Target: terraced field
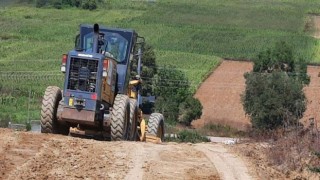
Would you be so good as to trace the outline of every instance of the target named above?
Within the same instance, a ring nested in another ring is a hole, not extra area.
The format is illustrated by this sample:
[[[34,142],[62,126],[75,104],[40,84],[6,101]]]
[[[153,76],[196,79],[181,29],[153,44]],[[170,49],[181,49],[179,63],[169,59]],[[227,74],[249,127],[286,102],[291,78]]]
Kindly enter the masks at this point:
[[[41,9],[25,4],[15,4],[14,6],[0,7],[0,103],[1,119],[8,118],[14,121],[23,122],[27,119],[38,119],[42,93],[48,85],[62,85],[63,80],[59,70],[60,59],[62,54],[73,48],[74,38],[77,33],[79,23],[99,23],[107,26],[136,29],[155,49],[158,64],[160,68],[169,64],[185,72],[191,85],[191,91],[195,92],[201,83],[219,63],[221,58],[246,59],[251,59],[261,50],[280,40],[286,41],[293,46],[298,55],[312,62],[319,62],[319,41],[309,35],[314,31],[305,27],[310,13],[319,13],[320,6],[317,0],[301,0],[290,2],[283,0],[272,1],[274,2],[252,0],[248,1],[221,0],[215,1],[206,0],[200,1],[185,0],[179,1],[166,0],[153,2],[125,0],[121,1],[111,0],[106,5],[95,11],[91,11],[69,8],[59,9],[45,8]]]

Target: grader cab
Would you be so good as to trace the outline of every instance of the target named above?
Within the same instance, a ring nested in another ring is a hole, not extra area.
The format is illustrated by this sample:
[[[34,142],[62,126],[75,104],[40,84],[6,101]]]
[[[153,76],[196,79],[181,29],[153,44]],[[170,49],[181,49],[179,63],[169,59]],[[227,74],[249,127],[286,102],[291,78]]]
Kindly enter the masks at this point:
[[[43,98],[41,112],[41,133],[51,133],[70,134],[76,136],[86,136],[114,140],[133,140],[160,142],[164,139],[164,119],[162,114],[156,113],[151,114],[147,124],[143,118],[143,114],[139,107],[140,98],[139,91],[141,85],[140,74],[141,69],[142,47],[144,43],[144,38],[139,37],[135,30],[101,27],[97,24],[93,25],[80,25],[80,34],[76,37],[75,44],[75,49],[63,55],[62,60],[61,70],[65,75],[64,86],[62,90],[58,87],[54,86],[47,87]],[[138,60],[137,77],[130,77],[131,67],[134,57]],[[137,48],[139,53],[135,53]]]

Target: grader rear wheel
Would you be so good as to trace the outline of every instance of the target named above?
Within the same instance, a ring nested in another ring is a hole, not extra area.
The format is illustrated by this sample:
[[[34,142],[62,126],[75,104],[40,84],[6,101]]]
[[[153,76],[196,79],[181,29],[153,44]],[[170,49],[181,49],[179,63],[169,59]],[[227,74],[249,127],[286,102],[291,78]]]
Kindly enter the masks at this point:
[[[129,131],[130,115],[130,105],[128,96],[120,94],[118,94],[115,99],[113,109],[111,115],[111,136],[112,140],[118,141],[121,140],[128,140]]]
[[[164,118],[162,114],[158,113],[152,113],[150,117],[148,122],[148,126],[147,131],[148,129],[148,134],[150,134],[159,138],[160,138],[162,142],[164,139]]]
[[[48,86],[46,90],[43,98],[41,110],[41,122],[40,120],[41,128],[41,132],[44,133],[53,133],[68,134],[68,127],[58,124],[57,119],[57,110],[60,102],[62,98],[62,94],[60,88],[55,86]]]

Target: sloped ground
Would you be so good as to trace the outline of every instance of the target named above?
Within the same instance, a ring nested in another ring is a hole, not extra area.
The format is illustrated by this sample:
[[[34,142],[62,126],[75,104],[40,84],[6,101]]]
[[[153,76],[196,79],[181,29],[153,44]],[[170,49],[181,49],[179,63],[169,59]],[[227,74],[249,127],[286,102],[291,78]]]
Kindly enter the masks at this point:
[[[251,62],[233,61],[224,61],[202,84],[194,96],[198,98],[203,106],[203,113],[200,119],[193,122],[193,126],[197,128],[203,127],[205,124],[216,123],[227,125],[229,125],[240,130],[247,130],[250,126],[250,119],[246,116],[241,103],[241,95],[245,89],[245,80],[243,74],[252,70],[253,66]],[[304,125],[309,126],[309,118],[314,118],[318,123],[320,116],[319,112],[320,106],[320,79],[319,75],[320,71],[320,66],[308,66],[307,72],[311,79],[310,85],[304,88],[308,102],[306,111],[301,121]]]
[[[212,180],[219,179],[252,179],[255,170],[247,169],[245,162],[240,159],[236,154],[231,154],[226,146],[219,144],[208,143],[198,144],[183,144],[171,143],[155,144],[139,142],[108,142],[76,138],[65,136],[25,132],[21,132],[0,128],[0,179],[108,179],[208,179]]]
[[[203,107],[202,115],[200,119],[193,122],[193,126],[198,128],[210,123],[218,123],[231,126],[238,129],[243,130],[247,130],[250,126],[250,121],[248,117],[246,117],[241,102],[241,95],[245,89],[245,84],[244,73],[252,71],[253,66],[251,62],[231,61],[223,61],[220,65],[202,84],[194,96],[199,99]]]

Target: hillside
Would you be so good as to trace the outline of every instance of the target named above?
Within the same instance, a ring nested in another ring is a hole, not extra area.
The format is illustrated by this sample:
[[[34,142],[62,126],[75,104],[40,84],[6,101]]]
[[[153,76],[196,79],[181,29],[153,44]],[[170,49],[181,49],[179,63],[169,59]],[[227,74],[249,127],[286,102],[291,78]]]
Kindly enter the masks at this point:
[[[177,1],[170,0],[158,1],[152,3],[126,0],[121,1],[111,0],[105,6],[94,11],[90,11],[71,8],[56,9],[50,8],[36,8],[30,5],[18,4],[6,7],[0,6],[0,86],[1,92],[0,119],[8,119],[23,122],[27,119],[38,119],[41,98],[47,85],[55,85],[62,86],[64,76],[59,72],[61,55],[73,48],[74,38],[77,33],[79,23],[98,23],[109,26],[136,29],[156,50],[157,62],[160,67],[171,64],[185,72],[191,84],[191,91],[194,92],[202,81],[219,62],[220,58],[249,59],[262,49],[279,40],[284,40],[293,46],[298,55],[316,63],[320,58],[315,54],[319,41],[310,36],[311,31],[305,29],[305,25],[308,20],[308,13],[319,13],[320,5],[315,1],[302,0],[291,2],[280,0],[274,1],[272,4],[264,1],[225,1],[221,0],[215,1],[205,0],[200,2],[187,0]]]

